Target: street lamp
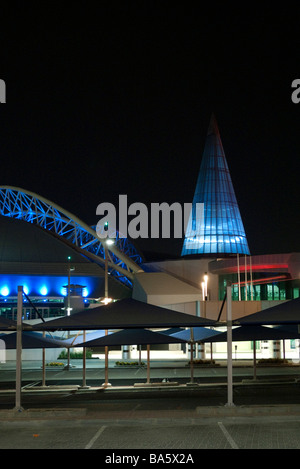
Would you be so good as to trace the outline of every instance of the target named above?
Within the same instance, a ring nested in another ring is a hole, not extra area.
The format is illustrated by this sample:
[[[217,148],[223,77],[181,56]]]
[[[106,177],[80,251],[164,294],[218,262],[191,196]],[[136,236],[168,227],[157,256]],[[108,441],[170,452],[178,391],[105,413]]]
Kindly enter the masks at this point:
[[[108,238],[104,243],[105,259],[105,288],[104,301],[102,301],[106,304],[112,300],[108,298],[108,246],[115,244],[113,240]]]
[[[208,276],[206,272],[205,271],[204,280],[201,284],[202,288],[202,295],[203,301],[207,301],[208,297],[207,284],[208,286]]]
[[[68,291],[67,312],[67,316],[70,316],[71,307],[70,306],[70,274],[71,270],[75,270],[73,266],[73,268],[70,266],[71,256],[68,256]],[[65,367],[66,371],[70,369],[70,349],[68,346],[67,359],[67,364]],[[68,331],[68,339],[70,336],[70,331]]]
[[[113,240],[108,238],[104,241],[105,261],[105,291],[104,300],[101,301],[106,304],[107,304],[112,301],[112,299],[108,297],[108,246],[114,244]],[[110,384],[108,381],[108,346],[105,346],[105,380],[104,387],[110,386]],[[108,330],[105,330],[105,334],[107,337],[108,333]]]

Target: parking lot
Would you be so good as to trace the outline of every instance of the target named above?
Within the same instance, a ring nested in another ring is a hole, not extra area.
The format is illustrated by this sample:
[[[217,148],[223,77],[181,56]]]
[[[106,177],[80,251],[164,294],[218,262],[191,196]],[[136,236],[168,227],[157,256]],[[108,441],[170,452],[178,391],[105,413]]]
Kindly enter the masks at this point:
[[[0,396],[0,449],[97,449],[104,463],[113,463],[111,458],[124,455],[140,457],[131,464],[140,466],[149,462],[150,455],[169,453],[174,457],[179,453],[187,456],[191,454],[194,462],[201,462],[201,449],[300,449],[300,385],[298,381],[298,369],[276,371],[272,369],[260,371],[258,381],[251,380],[251,368],[234,368],[233,405],[229,409],[227,402],[226,369],[197,370],[194,385],[188,384],[190,369],[176,369],[176,376],[186,382],[174,385],[162,384],[162,377],[169,373],[174,377],[175,371],[165,367],[153,368],[152,377],[159,385],[136,387],[131,384],[132,372],[137,380],[137,370],[131,370],[126,380],[126,371],[110,370],[110,376],[117,377],[122,380],[123,386],[114,385],[105,389],[100,385],[103,380],[103,369],[90,369],[90,385],[81,389],[80,379],[82,371],[79,367],[69,370],[47,372],[48,378],[47,386],[42,388],[39,380],[32,381],[33,387],[26,384],[40,375],[40,370],[24,367],[25,380],[22,392],[22,412],[14,411],[15,394],[13,389],[5,389],[6,378],[10,380],[13,370],[6,369],[2,377]],[[93,387],[93,378],[98,385]]]

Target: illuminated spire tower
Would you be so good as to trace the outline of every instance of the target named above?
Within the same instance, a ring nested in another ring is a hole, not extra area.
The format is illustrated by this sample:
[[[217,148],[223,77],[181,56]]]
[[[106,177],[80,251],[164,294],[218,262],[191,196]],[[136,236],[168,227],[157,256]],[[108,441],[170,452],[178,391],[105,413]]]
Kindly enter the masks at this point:
[[[193,201],[193,206],[186,232],[181,255],[183,256],[199,254],[202,255],[232,255],[237,253],[246,255],[250,254],[244,228],[233,187],[218,128],[214,115],[212,115],[210,122],[199,174]],[[198,210],[196,213],[196,204],[198,204]]]

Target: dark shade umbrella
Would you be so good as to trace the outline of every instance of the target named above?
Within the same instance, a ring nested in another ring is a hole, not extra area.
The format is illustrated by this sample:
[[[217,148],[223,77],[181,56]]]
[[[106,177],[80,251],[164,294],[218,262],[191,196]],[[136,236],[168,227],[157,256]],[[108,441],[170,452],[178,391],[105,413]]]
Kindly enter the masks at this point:
[[[200,342],[207,338],[216,336],[220,334],[220,331],[218,331],[210,329],[203,327],[194,327],[193,330],[193,341],[196,342]],[[176,333],[172,334],[173,337],[182,339],[186,341],[186,342],[191,341],[191,331],[190,329],[186,329]]]
[[[238,319],[234,321],[234,325],[265,325],[296,324],[300,324],[300,296],[299,298],[287,301],[283,303],[266,309],[261,311]]]
[[[187,327],[204,326],[210,326],[215,324],[215,321],[183,313],[178,312],[165,308],[149,304],[131,298],[127,298],[105,305],[86,309],[72,315],[49,321],[33,326],[33,330],[81,330],[112,329],[142,328]]]
[[[128,329],[120,331],[79,344],[76,346],[87,347],[112,346],[119,345],[147,345],[147,383],[151,382],[150,381],[150,344],[157,344],[182,343],[186,341],[177,338],[156,332],[151,331],[143,329]],[[107,364],[105,372],[107,377]]]
[[[49,337],[44,337],[40,334],[35,332],[23,331],[22,334],[22,349],[31,349],[54,348],[63,348],[67,346],[63,344],[63,341],[56,340]],[[4,341],[6,349],[16,349],[17,333],[13,331],[12,333],[2,334],[0,336],[0,340]]]
[[[175,337],[166,335],[161,333],[151,331],[144,329],[129,329],[120,331],[101,337],[81,343],[77,343],[76,346],[81,347],[94,347],[105,346],[128,345],[138,345],[159,344],[182,343],[186,341]]]
[[[0,330],[15,330],[17,325],[18,324],[14,321],[0,316]]]
[[[259,326],[246,325],[248,326],[242,326],[232,329],[232,342],[241,341],[253,341],[254,343],[253,351],[254,373],[254,378],[256,378],[256,349],[255,342],[262,340],[281,340],[288,339],[299,338],[299,335],[292,331],[271,327]],[[203,342],[227,342],[227,331],[216,336],[205,339]]]
[[[66,346],[73,347],[82,347],[81,343],[91,340],[95,339],[100,338],[106,335],[106,331],[98,330],[100,331],[93,332],[86,334],[86,338],[84,340],[84,334],[77,335],[76,337],[71,337],[67,339],[63,339],[63,343],[66,343]],[[110,330],[107,334],[111,334]]]
[[[299,338],[299,334],[296,334],[295,332],[277,328],[261,326],[250,326],[242,326],[232,329],[232,341],[249,341],[272,340],[279,340],[288,339]],[[203,340],[203,342],[227,342],[227,332],[224,332],[217,335],[209,337]]]

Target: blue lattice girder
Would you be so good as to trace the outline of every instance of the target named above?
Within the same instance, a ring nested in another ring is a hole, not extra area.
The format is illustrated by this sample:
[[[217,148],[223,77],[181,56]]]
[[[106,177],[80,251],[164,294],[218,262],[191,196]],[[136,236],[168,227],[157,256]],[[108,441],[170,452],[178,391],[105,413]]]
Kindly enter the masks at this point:
[[[94,228],[87,225],[77,217],[54,203],[32,192],[17,187],[7,186],[2,186],[0,189],[0,215],[11,217],[35,224],[51,232],[56,236],[74,245],[77,250],[81,252],[104,268],[105,262],[105,250],[102,242],[98,236]],[[108,254],[108,268],[109,274],[128,287],[132,287],[133,274],[144,270],[139,266],[143,262],[141,257],[132,244],[126,239],[119,238],[116,232],[115,244],[105,247]]]

